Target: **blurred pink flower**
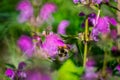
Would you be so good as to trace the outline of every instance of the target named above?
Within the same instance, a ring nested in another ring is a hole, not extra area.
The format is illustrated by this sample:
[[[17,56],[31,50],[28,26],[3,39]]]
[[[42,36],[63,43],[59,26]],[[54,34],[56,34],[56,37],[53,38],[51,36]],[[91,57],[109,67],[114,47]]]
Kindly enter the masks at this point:
[[[21,24],[22,23],[30,19],[33,15],[33,9],[32,5],[29,0],[21,0],[21,2],[19,2],[17,6],[17,10],[20,11],[20,16],[19,14],[18,20]]]
[[[5,71],[5,75],[11,79],[12,80],[14,78],[15,74],[14,70],[10,68],[9,68]]]
[[[24,52],[26,56],[30,57],[34,54],[32,54],[34,50],[33,41],[32,43],[32,38],[28,37],[30,36],[23,35],[18,39],[17,44],[18,46],[21,50],[22,51]]]
[[[76,4],[81,1],[79,0],[73,0],[74,4]]]
[[[111,30],[111,31],[110,35],[111,33],[111,38],[114,39],[118,38],[117,37],[117,31],[118,30],[115,29]]]
[[[69,21],[65,20],[63,20],[63,22],[62,20],[58,26],[58,33],[61,34],[65,34],[66,33],[66,29],[69,25]]]
[[[50,76],[38,70],[30,70],[28,71],[27,72],[27,78],[24,80],[51,80]]]
[[[61,38],[56,34],[52,34],[54,33],[47,35],[45,40],[42,45],[42,49],[47,52],[50,57],[54,57],[58,52],[58,47],[63,46],[65,46],[65,44]]]
[[[117,69],[120,73],[120,65],[119,63],[116,67],[116,71]]]
[[[40,11],[39,15],[42,19],[43,21],[47,21],[47,19],[51,17],[52,13],[56,11],[56,7],[57,8],[55,4],[51,3],[47,3],[45,4],[44,4]]]
[[[112,24],[114,26],[118,25],[117,24],[117,22],[114,18],[106,16],[104,17],[99,17],[98,21],[96,22],[98,22],[94,27],[91,34],[94,40],[97,41],[98,40],[97,37],[99,34],[104,34],[102,35],[109,33],[110,31],[110,24]]]
[[[98,73],[95,72],[95,68],[93,67],[86,67],[85,70],[84,80],[97,80],[98,76]]]
[[[96,64],[94,60],[90,58],[90,60],[89,58],[87,62],[86,63],[87,68],[88,67],[92,67],[96,65],[94,64]]]

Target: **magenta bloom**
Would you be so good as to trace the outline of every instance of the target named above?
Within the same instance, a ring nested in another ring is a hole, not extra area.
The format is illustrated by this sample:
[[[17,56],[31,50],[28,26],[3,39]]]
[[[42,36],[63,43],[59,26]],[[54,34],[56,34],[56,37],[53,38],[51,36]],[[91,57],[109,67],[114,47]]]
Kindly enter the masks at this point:
[[[45,41],[43,42],[42,49],[47,52],[50,57],[54,57],[58,52],[58,47],[63,46],[65,45],[62,39],[56,34],[49,34],[48,36],[47,34]]]
[[[9,68],[5,71],[5,75],[11,79],[13,79],[15,75],[15,72],[10,68]]]
[[[34,50],[32,39],[28,36],[24,35],[23,35],[18,39],[17,44],[18,46],[21,50],[22,51],[24,52],[26,56],[31,57]]]
[[[106,34],[110,32],[110,24],[112,24],[114,26],[118,25],[117,24],[116,20],[113,18],[107,16],[103,17],[99,17],[98,22],[97,20],[98,24],[97,22],[96,27],[95,25],[92,31],[92,36],[95,41],[99,40],[97,38],[99,34]]]
[[[58,33],[61,34],[65,34],[66,33],[66,29],[69,24],[69,21],[65,20],[61,21],[61,22],[58,26]]]
[[[20,10],[20,16],[19,14],[18,21],[21,23],[26,22],[28,20],[33,16],[33,9],[32,5],[29,0],[20,0],[22,1],[18,4],[17,9],[19,12]]]
[[[41,9],[39,15],[43,20],[44,21],[45,21],[49,18],[51,17],[52,13],[56,11],[56,5],[52,3],[48,3],[44,4],[44,5]]]

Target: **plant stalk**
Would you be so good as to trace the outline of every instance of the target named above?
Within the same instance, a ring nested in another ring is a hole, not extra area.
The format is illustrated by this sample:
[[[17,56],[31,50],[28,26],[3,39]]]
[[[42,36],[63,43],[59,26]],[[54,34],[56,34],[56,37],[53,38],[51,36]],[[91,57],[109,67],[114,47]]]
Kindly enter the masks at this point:
[[[106,74],[107,62],[107,52],[104,53],[104,58],[102,71],[102,77],[104,77],[105,79]]]
[[[88,17],[85,22],[85,38],[84,49],[84,53],[83,66],[85,69],[87,59],[88,47],[89,35],[88,20]]]

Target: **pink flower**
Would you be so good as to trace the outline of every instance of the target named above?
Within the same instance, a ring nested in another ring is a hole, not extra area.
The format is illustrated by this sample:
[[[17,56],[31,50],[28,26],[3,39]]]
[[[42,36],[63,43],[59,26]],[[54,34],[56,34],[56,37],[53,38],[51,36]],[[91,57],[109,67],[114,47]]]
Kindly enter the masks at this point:
[[[45,41],[43,42],[42,49],[47,52],[50,57],[54,57],[58,52],[58,47],[63,46],[65,46],[65,44],[61,38],[56,34],[49,34],[48,36],[47,34]]]
[[[23,35],[18,39],[17,44],[18,46],[21,50],[22,51],[24,52],[26,56],[31,57],[34,50],[32,39],[28,36],[24,35]]]
[[[116,20],[113,18],[106,16],[104,17],[99,17],[98,21],[96,22],[98,22],[94,27],[92,31],[92,36],[94,40],[99,40],[97,38],[99,34],[104,34],[102,35],[109,33],[110,31],[110,24],[112,24],[114,26],[118,25],[117,24]]]
[[[69,27],[69,21],[65,20],[63,20],[63,22],[62,20],[58,26],[58,33],[61,34],[65,34],[66,33],[66,29],[68,25]]]
[[[111,35],[112,39],[116,39],[117,37],[117,31],[118,30],[115,29],[111,30]]]
[[[56,5],[52,3],[48,3],[44,4],[44,5],[41,9],[39,15],[43,20],[44,21],[45,21],[49,18],[51,17],[52,13],[56,11]]]
[[[5,75],[11,79],[13,79],[15,75],[14,69],[13,71],[11,68],[9,68],[5,71]]]
[[[50,76],[47,74],[46,74],[41,71],[36,69],[37,70],[31,70],[27,71],[27,78],[24,80],[51,80]]]
[[[32,5],[29,0],[21,0],[21,1],[17,6],[17,10],[20,11],[20,14],[18,18],[18,21],[21,23],[25,22],[30,19],[33,15],[33,9]]]

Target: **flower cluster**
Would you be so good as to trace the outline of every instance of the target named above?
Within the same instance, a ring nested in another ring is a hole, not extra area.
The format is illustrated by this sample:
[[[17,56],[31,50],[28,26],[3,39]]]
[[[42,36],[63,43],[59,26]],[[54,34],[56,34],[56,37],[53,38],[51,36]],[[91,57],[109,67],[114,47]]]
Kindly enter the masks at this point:
[[[22,51],[24,52],[26,56],[31,57],[35,55],[37,54],[35,53],[39,53],[41,56],[45,57],[46,55],[48,59],[48,57],[54,58],[58,55],[59,51],[59,48],[62,47],[66,47],[67,45],[67,43],[66,45],[62,39],[61,39],[59,35],[53,33],[49,33],[49,34],[45,36],[45,40],[43,42],[40,37],[36,35],[35,37],[34,35],[32,40],[30,37],[24,35],[19,38],[18,41],[18,46],[21,50]],[[36,40],[36,42],[33,41]],[[41,52],[38,52],[39,51]]]
[[[22,1],[18,4],[17,9],[18,10],[20,11],[20,16],[19,14],[18,21],[21,23],[26,22],[28,20],[33,16],[33,12],[34,12],[32,5],[29,0],[20,0]]]
[[[22,62],[20,62],[18,66],[17,70],[12,70],[14,69],[9,68],[6,70],[5,75],[11,79],[12,80],[20,79],[21,80],[25,79],[27,76],[25,72],[26,63]]]
[[[28,0],[23,0],[20,2],[19,3],[17,7],[17,10],[20,11],[20,14],[18,18],[18,21],[21,23],[28,21],[32,24],[34,24],[34,26],[38,26],[41,22],[41,24],[45,21],[46,21],[50,18],[51,18],[52,13],[56,11],[56,9],[57,9],[55,4],[51,3],[48,3],[44,4],[39,13],[37,17],[35,19],[34,13],[34,9],[30,1]]]
[[[104,34],[102,35],[110,33],[110,24],[112,24],[114,26],[118,25],[117,24],[116,20],[114,18],[107,16],[103,17],[99,17],[99,18],[96,24],[93,29],[91,34],[94,40],[97,41],[98,41],[98,38],[97,38],[99,34]]]

